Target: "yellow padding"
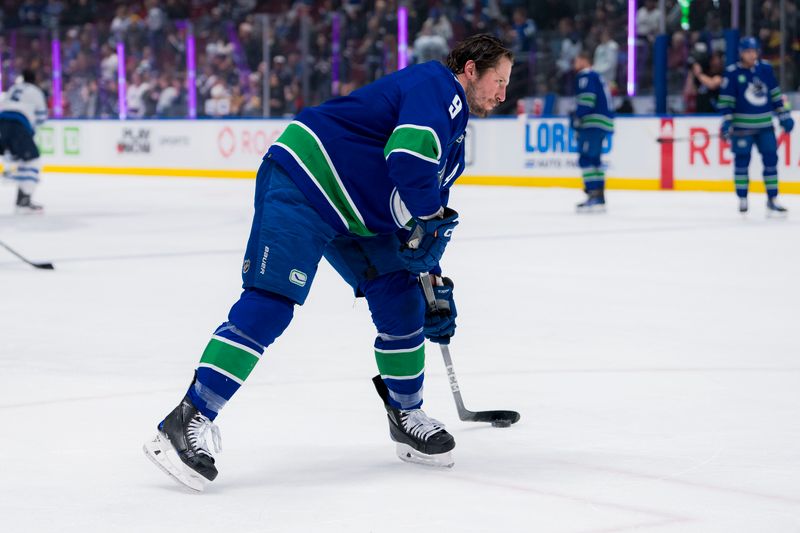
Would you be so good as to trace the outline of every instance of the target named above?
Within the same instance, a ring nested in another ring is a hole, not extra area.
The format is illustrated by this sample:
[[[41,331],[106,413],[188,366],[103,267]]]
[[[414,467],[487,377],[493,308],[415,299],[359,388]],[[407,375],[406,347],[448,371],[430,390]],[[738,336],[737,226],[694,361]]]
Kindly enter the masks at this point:
[[[43,172],[104,175],[156,176],[175,177],[254,179],[258,169],[248,170],[169,168],[137,167],[111,167],[44,165]],[[583,180],[579,177],[501,176],[484,176],[466,175],[458,179],[457,184],[474,185],[534,187],[553,187],[583,189]],[[734,188],[733,180],[699,180],[675,179],[674,190],[687,191],[732,192]],[[612,178],[606,180],[607,188],[621,190],[660,190],[660,183],[659,179],[633,178]],[[779,191],[784,194],[800,194],[800,182],[779,182]],[[758,177],[751,180],[750,191],[761,193],[766,191],[762,180]]]

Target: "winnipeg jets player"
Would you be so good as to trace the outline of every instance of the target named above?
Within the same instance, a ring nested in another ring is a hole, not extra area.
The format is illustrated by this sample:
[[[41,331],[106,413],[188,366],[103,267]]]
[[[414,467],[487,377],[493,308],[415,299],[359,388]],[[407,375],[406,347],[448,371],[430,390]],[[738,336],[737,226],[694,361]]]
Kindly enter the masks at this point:
[[[14,85],[8,89],[4,99],[0,103],[0,153],[7,152],[17,166],[7,175],[18,183],[18,191],[16,203],[17,212],[27,213],[41,211],[42,207],[32,202],[32,195],[40,179],[40,153],[34,141],[35,129],[43,123],[47,117],[47,108],[44,93],[35,83],[35,72],[26,69]]]

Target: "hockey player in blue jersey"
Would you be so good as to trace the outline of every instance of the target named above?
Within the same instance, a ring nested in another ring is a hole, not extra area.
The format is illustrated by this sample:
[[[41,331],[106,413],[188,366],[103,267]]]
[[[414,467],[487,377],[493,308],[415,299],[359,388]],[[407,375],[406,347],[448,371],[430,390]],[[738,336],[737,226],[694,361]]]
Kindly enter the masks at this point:
[[[734,155],[734,177],[736,193],[739,199],[739,211],[745,214],[748,210],[749,168],[752,146],[756,145],[761,155],[763,164],[763,177],[767,194],[767,214],[783,216],[787,210],[778,203],[777,146],[772,116],[776,114],[783,130],[788,133],[793,129],[794,123],[790,113],[783,105],[783,98],[772,68],[769,64],[760,61],[758,57],[759,42],[751,36],[740,39],[740,61],[726,69],[719,99],[719,107],[723,117],[721,136],[731,139],[731,149]]]
[[[454,335],[456,314],[451,281],[442,277],[439,262],[457,223],[457,213],[448,206],[449,189],[464,169],[464,140],[469,113],[484,117],[504,99],[512,65],[512,54],[500,41],[486,34],[467,38],[450,53],[446,66],[434,61],[406,68],[342,97],[302,111],[275,142],[264,157],[256,179],[255,214],[242,268],[244,291],[206,347],[187,393],[179,405],[159,424],[155,438],[145,444],[145,453],[163,470],[182,483],[198,491],[218,474],[205,437],[219,437],[214,418],[247,378],[264,351],[290,323],[295,305],[303,305],[323,255],[356,292],[367,300],[377,332],[373,349],[380,375],[372,379],[387,411],[391,437],[402,460],[437,466],[451,466],[454,440],[443,425],[421,410],[424,373],[424,338],[444,344]],[[433,277],[438,313],[428,312],[419,282],[419,275]],[[336,403],[336,398],[319,397],[319,403]],[[410,234],[415,246],[408,246]]]
[[[574,69],[577,73],[576,82],[576,109],[572,117],[572,125],[576,133],[576,139],[579,152],[578,164],[582,172],[582,176],[587,199],[576,206],[578,212],[605,212],[605,175],[601,159],[603,144],[607,137],[613,133],[613,115],[610,94],[604,80],[592,68],[592,60],[587,51],[580,51],[574,59]]]

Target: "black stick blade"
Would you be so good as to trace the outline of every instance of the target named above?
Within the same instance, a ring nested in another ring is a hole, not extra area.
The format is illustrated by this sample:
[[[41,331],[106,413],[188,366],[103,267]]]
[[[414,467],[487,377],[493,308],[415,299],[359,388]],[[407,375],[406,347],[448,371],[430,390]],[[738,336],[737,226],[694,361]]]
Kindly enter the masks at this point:
[[[54,265],[51,263],[31,263],[34,267],[38,269],[49,270],[54,270]]]
[[[490,423],[496,427],[507,427],[519,421],[520,417],[519,413],[515,411],[503,410],[494,410],[492,411],[486,411],[472,412],[466,415],[462,419],[463,421],[482,422]]]

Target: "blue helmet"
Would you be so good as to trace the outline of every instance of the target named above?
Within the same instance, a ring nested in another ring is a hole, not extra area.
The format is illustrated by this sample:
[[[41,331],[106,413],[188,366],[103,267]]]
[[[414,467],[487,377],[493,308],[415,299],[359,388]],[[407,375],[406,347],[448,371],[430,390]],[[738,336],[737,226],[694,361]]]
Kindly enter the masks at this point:
[[[758,40],[755,37],[747,36],[740,39],[739,44],[739,51],[742,52],[749,49],[754,49],[758,51],[760,47]]]

